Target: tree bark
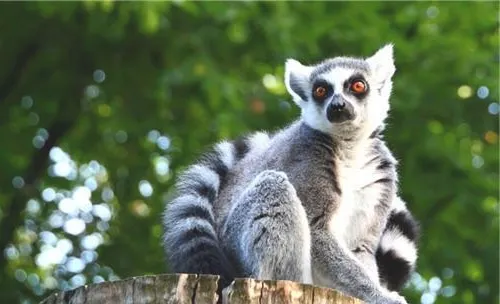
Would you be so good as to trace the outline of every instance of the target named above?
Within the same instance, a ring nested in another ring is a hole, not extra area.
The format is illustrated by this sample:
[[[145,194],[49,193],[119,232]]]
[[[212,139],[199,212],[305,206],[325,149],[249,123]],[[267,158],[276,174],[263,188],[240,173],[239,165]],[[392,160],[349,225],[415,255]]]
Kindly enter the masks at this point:
[[[214,304],[218,302],[219,298],[217,291],[219,277],[214,275],[176,274],[165,274],[153,276],[145,276],[110,282],[88,285],[67,291],[55,293],[44,300],[40,304],[58,304],[65,303],[80,304],[139,303],[198,304]],[[290,281],[264,281],[244,278],[236,280],[222,292],[222,304],[279,304],[283,303],[296,304],[362,304],[362,301],[342,294],[337,291],[331,289],[302,284]]]

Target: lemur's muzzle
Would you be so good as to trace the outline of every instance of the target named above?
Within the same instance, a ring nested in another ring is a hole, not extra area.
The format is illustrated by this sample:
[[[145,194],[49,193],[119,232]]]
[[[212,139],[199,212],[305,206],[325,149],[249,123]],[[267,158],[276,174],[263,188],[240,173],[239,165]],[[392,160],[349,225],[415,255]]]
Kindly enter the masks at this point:
[[[341,97],[340,95],[335,95],[332,99],[328,105],[326,111],[328,120],[333,123],[339,123],[350,120],[353,120],[355,117],[354,109],[352,105]]]

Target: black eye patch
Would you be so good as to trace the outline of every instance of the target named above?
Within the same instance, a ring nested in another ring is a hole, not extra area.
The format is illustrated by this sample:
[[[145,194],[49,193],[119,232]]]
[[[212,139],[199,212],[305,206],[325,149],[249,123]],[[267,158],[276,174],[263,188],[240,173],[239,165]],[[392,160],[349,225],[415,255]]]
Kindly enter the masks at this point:
[[[323,101],[334,93],[334,89],[332,85],[326,81],[324,80],[318,80],[313,84],[312,91],[312,96],[314,101],[319,102],[323,102]]]
[[[344,90],[346,93],[354,96],[359,99],[365,98],[367,94],[368,95],[370,89],[368,83],[362,74],[355,74],[345,81],[343,86]]]

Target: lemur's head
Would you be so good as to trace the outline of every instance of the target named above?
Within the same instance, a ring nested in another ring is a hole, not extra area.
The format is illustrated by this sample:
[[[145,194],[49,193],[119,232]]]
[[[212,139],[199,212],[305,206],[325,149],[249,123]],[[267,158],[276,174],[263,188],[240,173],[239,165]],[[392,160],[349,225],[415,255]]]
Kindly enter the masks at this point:
[[[384,121],[387,116],[389,108],[389,99],[392,87],[391,79],[395,71],[392,45],[388,44],[380,49],[372,56],[366,59],[360,58],[338,57],[326,60],[316,65],[306,66],[293,59],[287,59],[285,66],[285,83],[288,91],[292,96],[294,100],[302,109],[302,117],[308,125],[325,133],[341,135],[345,132],[359,131],[363,134],[369,134],[377,129]]]

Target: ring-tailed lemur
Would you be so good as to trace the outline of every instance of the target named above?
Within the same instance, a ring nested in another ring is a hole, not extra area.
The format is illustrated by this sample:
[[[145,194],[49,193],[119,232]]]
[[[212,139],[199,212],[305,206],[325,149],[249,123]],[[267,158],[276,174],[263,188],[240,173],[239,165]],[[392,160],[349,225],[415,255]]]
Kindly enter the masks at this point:
[[[176,272],[219,274],[226,279],[225,284],[235,277],[253,277],[263,279],[285,279],[331,287],[370,303],[407,303],[397,292],[406,282],[416,263],[418,226],[402,200],[397,195],[396,161],[382,139],[385,118],[388,112],[394,67],[392,45],[387,45],[367,59],[338,57],[307,67],[292,59],[287,60],[285,66],[285,86],[302,111],[301,118],[289,126],[273,134],[258,132],[236,140],[220,142],[198,162],[187,169],[177,181],[177,197],[168,204],[164,217],[165,234],[164,243],[171,269]]]

